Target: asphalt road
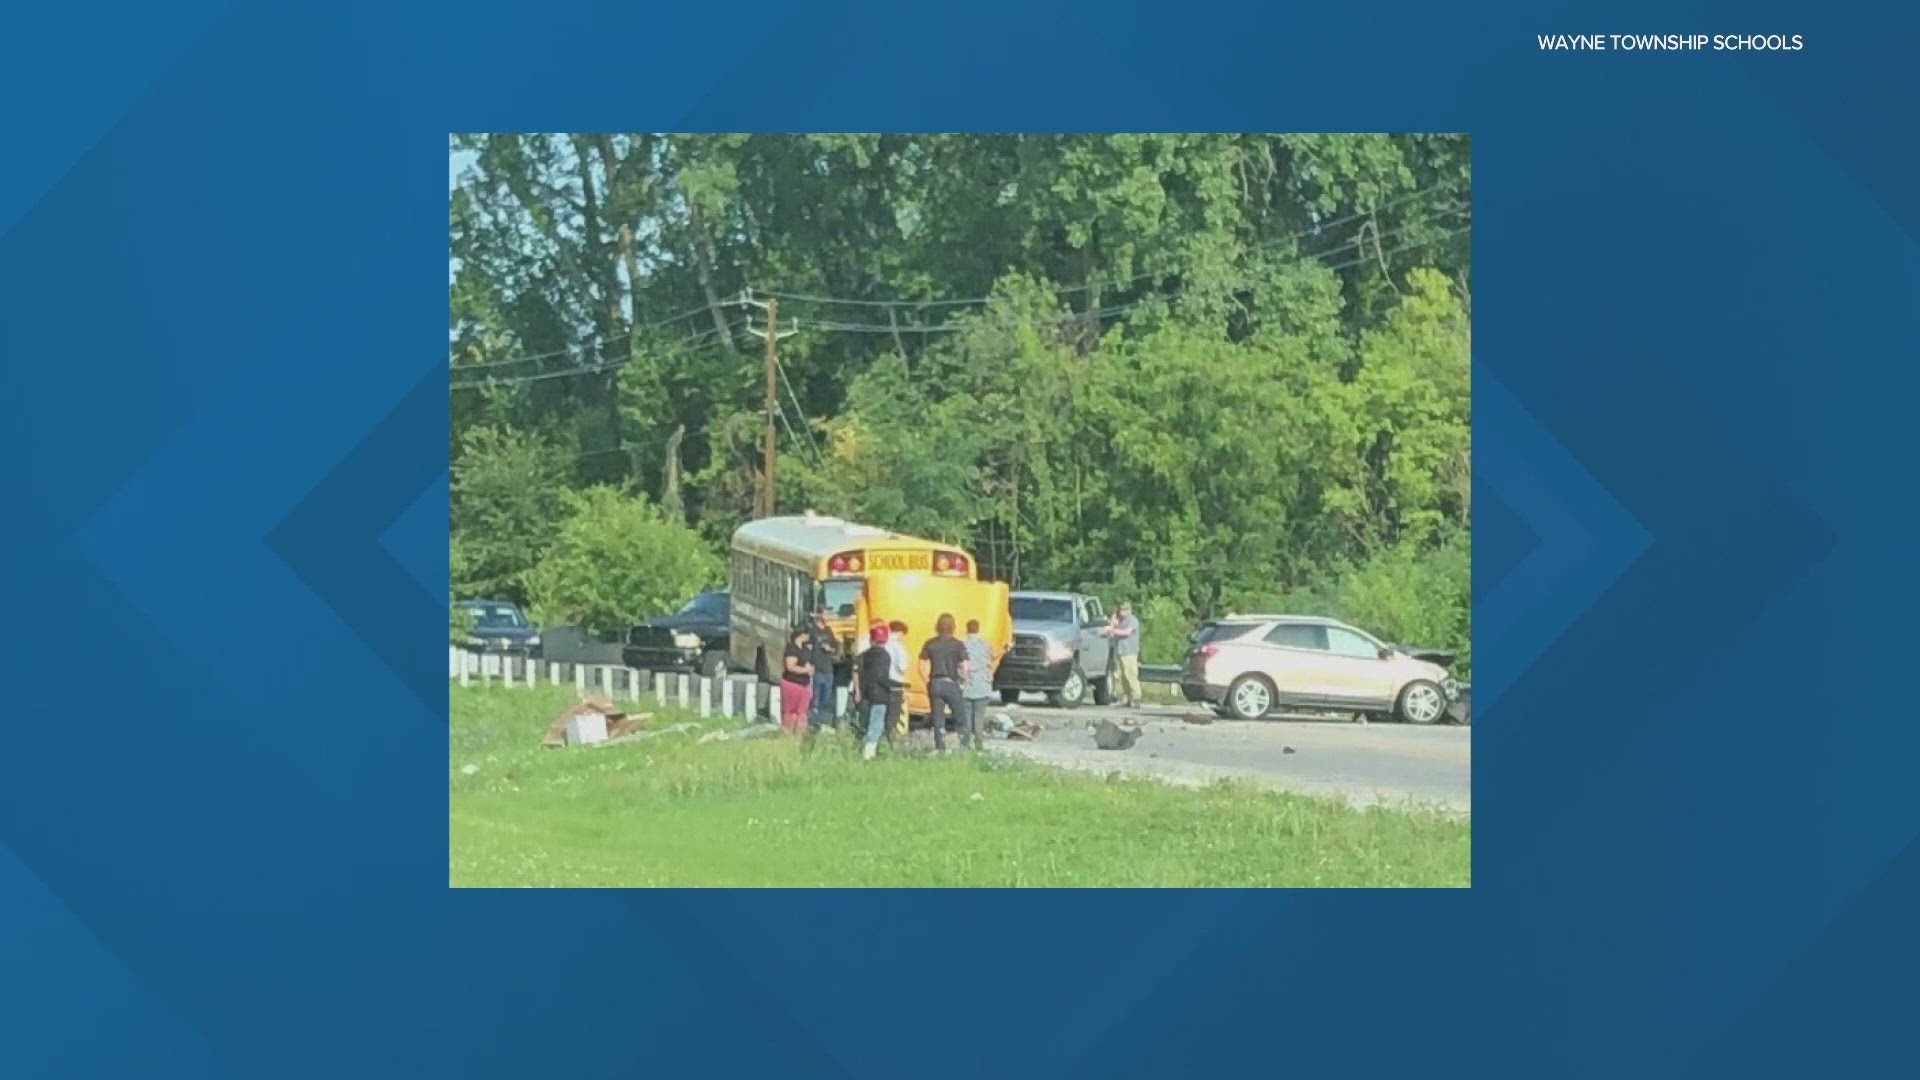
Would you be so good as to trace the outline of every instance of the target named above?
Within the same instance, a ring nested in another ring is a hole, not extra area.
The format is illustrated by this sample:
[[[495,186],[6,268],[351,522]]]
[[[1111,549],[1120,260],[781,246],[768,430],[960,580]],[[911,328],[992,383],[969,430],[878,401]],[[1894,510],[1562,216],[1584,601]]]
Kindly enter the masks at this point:
[[[1184,706],[1147,706],[1134,710],[1089,706],[1069,711],[1030,704],[990,710],[1042,724],[1042,738],[1029,742],[994,738],[989,747],[1065,768],[1147,775],[1176,783],[1202,785],[1227,777],[1247,778],[1286,790],[1340,796],[1356,804],[1414,802],[1465,815],[1471,814],[1471,727],[1310,719],[1224,720],[1203,709]],[[1143,736],[1126,751],[1098,751],[1088,724],[1103,718],[1144,725]],[[1184,716],[1203,716],[1213,722],[1201,726],[1183,721]]]

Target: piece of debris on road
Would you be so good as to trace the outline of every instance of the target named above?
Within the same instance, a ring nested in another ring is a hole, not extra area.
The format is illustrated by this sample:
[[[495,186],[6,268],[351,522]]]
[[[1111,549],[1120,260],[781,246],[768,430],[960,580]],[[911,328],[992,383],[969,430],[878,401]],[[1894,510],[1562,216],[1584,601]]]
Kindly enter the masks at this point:
[[[1095,745],[1102,750],[1125,750],[1131,748],[1143,733],[1140,727],[1123,727],[1108,720],[1101,720],[1094,728]]]
[[[1021,720],[1006,731],[1006,737],[1012,740],[1033,741],[1038,739],[1042,730],[1040,725],[1036,722],[1028,720]]]
[[[1215,722],[1215,718],[1209,715],[1197,713],[1185,714],[1181,717],[1182,721],[1189,724],[1202,725],[1209,725]]]
[[[547,728],[542,745],[551,749],[573,745],[593,745],[629,736],[643,729],[651,714],[628,715],[602,696],[588,695],[557,715]]]

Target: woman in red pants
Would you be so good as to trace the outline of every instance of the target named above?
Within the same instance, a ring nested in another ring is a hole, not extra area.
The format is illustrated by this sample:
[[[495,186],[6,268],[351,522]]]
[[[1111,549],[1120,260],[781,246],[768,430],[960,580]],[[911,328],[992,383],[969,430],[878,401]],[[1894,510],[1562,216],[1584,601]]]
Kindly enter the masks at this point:
[[[783,674],[781,685],[781,725],[784,732],[791,734],[806,728],[810,708],[813,669],[807,628],[794,629],[784,651]]]

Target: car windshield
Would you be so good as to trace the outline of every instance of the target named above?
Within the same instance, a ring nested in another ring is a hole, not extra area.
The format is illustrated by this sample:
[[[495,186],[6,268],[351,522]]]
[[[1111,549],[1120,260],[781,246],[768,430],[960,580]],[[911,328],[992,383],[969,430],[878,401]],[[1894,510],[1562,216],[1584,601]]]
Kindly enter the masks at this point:
[[[821,593],[821,602],[828,608],[831,615],[836,618],[854,618],[857,613],[857,604],[864,591],[864,580],[830,580],[822,584]]]
[[[1193,636],[1192,644],[1197,646],[1216,641],[1232,640],[1244,635],[1258,625],[1253,623],[1236,623],[1208,622],[1200,627]]]
[[[723,620],[727,617],[728,597],[725,593],[713,592],[698,595],[686,603],[677,614],[706,616],[718,620]]]
[[[1072,603],[1069,599],[1014,596],[1010,600],[1010,612],[1013,620],[1038,621],[1073,622]]]
[[[467,604],[465,608],[474,615],[476,628],[487,629],[513,629],[526,627],[527,623],[523,615],[515,606],[508,604]]]

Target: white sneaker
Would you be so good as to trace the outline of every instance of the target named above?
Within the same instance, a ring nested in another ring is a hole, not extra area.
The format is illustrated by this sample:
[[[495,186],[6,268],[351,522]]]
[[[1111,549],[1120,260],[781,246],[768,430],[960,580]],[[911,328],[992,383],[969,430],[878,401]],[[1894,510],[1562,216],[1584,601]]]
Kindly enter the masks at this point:
[[[873,744],[863,744],[862,755],[863,760],[871,761],[875,758],[876,749]]]

